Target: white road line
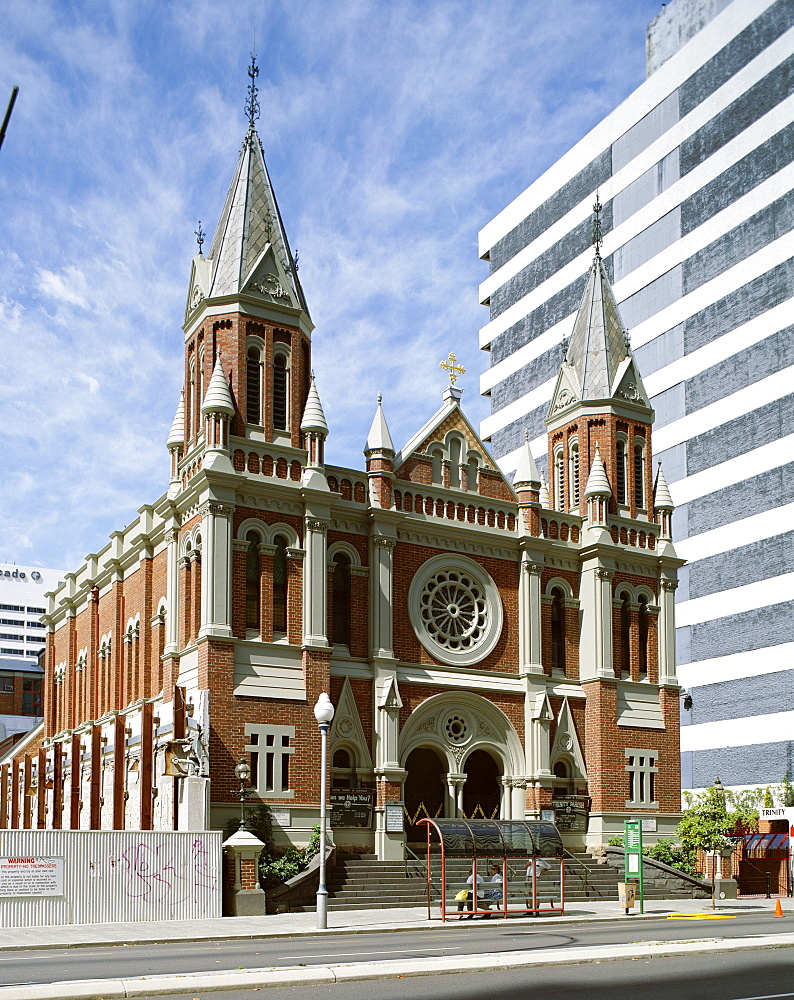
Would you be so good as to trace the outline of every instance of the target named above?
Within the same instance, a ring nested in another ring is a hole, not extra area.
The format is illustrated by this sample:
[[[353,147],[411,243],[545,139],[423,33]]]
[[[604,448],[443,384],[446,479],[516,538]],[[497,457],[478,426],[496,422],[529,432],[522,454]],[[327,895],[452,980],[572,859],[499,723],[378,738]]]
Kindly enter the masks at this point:
[[[438,954],[443,954],[455,952],[461,952],[460,948],[445,949],[441,950],[434,948],[413,949],[412,948],[403,949],[388,951],[382,951],[346,953],[334,953],[322,955],[307,956],[312,959],[350,957],[364,957],[376,955],[392,955],[396,954],[401,955],[413,954],[417,952],[430,952]],[[297,959],[306,959],[306,954],[297,956],[279,956],[280,960]]]

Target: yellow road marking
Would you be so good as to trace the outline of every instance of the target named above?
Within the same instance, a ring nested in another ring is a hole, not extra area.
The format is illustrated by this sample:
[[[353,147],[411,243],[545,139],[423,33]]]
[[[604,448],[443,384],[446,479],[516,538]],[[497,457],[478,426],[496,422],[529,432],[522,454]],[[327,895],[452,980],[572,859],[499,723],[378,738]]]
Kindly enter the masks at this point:
[[[692,920],[713,919],[736,919],[736,915],[720,914],[668,914],[666,919],[688,919]]]

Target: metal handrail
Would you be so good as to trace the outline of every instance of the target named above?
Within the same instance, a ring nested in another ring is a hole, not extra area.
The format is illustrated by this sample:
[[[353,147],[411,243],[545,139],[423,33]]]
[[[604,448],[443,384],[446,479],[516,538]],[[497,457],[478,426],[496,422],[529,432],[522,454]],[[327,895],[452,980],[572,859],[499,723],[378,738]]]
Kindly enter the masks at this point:
[[[790,897],[792,894],[792,889],[790,883],[790,866],[786,864],[786,874],[784,880],[779,876],[772,876],[771,872],[766,872],[756,866],[744,856],[740,861],[740,865],[748,867],[757,872],[760,877],[766,879],[766,898],[771,898],[771,886],[773,879],[776,884],[777,891],[777,895],[781,894],[781,890],[785,891],[786,895]]]

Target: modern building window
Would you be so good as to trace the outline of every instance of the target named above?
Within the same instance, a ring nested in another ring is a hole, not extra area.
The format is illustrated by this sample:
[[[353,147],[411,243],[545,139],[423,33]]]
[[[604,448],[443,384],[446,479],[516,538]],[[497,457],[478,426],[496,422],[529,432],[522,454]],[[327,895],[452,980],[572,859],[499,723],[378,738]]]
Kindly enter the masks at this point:
[[[246,629],[259,632],[260,628],[261,579],[260,574],[259,544],[260,540],[258,534],[253,531],[248,533],[247,538],[248,546],[246,556]]]
[[[258,425],[262,424],[261,403],[261,378],[262,372],[260,351],[255,347],[250,347],[247,352],[246,367],[246,422]]]
[[[274,633],[286,634],[287,630],[287,540],[279,534],[274,541],[276,551],[273,557],[273,629]]]
[[[559,588],[554,588],[551,592],[552,599],[551,612],[552,670],[565,671],[565,641],[564,592]]]
[[[645,509],[644,491],[645,469],[645,450],[643,444],[635,444],[634,449],[634,501],[636,508]]]
[[[26,611],[30,614],[46,614],[46,609],[44,608],[32,607],[28,606]],[[16,608],[13,610],[22,610],[22,608]]]
[[[628,798],[625,806],[657,806],[655,791],[655,778],[658,771],[657,763],[658,757],[658,751],[635,749],[625,749],[626,762],[625,768],[628,779]]]
[[[249,741],[245,748],[246,752],[250,753],[251,782],[259,797],[273,797],[290,798],[294,796],[294,791],[290,790],[289,759],[294,752],[291,742],[295,735],[295,726],[264,725],[249,723],[245,727],[245,734]]]
[[[623,440],[618,439],[616,445],[616,481],[617,503],[621,505],[626,505],[627,461],[626,444]]]
[[[42,714],[42,681],[40,677],[33,678],[25,678],[23,682],[22,715],[40,717]]]
[[[639,665],[639,670],[640,680],[648,677],[648,604],[646,595],[640,595],[639,600],[638,625]]]
[[[334,566],[332,580],[332,642],[337,645],[350,646],[351,591],[350,558],[344,553],[339,552],[334,557]]]
[[[273,425],[276,430],[287,430],[288,398],[288,369],[286,355],[279,353],[274,356],[273,367]]]
[[[22,612],[26,611],[25,610],[24,606],[19,606],[7,604],[0,604],[0,611]],[[37,610],[39,609],[28,609],[31,611]],[[40,612],[44,614],[44,611]]]

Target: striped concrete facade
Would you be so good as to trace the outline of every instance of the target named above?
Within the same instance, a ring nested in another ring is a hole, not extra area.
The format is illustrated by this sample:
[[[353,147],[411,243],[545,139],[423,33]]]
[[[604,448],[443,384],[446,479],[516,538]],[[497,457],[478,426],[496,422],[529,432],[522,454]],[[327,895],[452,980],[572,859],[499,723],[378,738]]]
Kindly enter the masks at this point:
[[[677,594],[677,643],[679,680],[692,699],[682,711],[682,787],[700,789],[719,775],[726,786],[768,784],[794,768],[794,245],[794,0],[673,0],[649,27],[649,79],[480,232],[480,251],[491,267],[480,293],[491,314],[479,337],[491,360],[480,389],[491,398],[491,413],[481,428],[504,472],[514,473],[527,429],[539,465],[546,465],[545,415],[560,361],[563,338],[570,336],[591,254],[592,207],[597,189],[603,204],[604,258],[641,372],[655,409],[654,452],[662,462],[675,504],[674,537],[678,554],[688,559]]]

